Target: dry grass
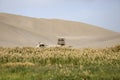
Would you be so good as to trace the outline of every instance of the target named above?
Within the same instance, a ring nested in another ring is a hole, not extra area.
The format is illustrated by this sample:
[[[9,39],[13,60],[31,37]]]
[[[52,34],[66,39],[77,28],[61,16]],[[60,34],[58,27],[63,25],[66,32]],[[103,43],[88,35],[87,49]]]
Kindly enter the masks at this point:
[[[59,80],[83,80],[103,80],[101,79],[108,80],[119,80],[120,78],[120,45],[114,47],[102,49],[93,49],[89,48],[81,49],[77,49],[61,47],[47,48],[36,48],[28,47],[18,48],[20,47],[12,48],[0,48],[0,80],[9,80],[7,79],[16,80]]]

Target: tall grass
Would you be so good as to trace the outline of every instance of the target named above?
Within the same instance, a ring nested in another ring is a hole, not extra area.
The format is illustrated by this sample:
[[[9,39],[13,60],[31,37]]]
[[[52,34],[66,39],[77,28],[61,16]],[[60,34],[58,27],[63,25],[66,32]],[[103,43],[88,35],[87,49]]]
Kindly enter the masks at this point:
[[[1,47],[0,50],[0,80],[120,80],[120,45],[114,47],[103,49],[89,49],[91,48],[82,49],[64,48],[60,47],[48,48],[36,48],[28,47],[18,48],[20,47],[12,48],[5,48]]]

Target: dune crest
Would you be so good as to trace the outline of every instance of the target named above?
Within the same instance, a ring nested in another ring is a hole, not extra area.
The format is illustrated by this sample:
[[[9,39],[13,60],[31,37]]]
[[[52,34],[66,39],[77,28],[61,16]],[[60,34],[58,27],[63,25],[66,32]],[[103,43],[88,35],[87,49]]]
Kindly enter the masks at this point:
[[[55,19],[44,19],[34,18],[17,15],[4,13],[0,13],[0,46],[8,47],[23,46],[29,46],[33,47],[40,41],[48,45],[56,45],[57,43],[57,39],[60,37],[64,37],[66,41],[66,44],[75,47],[102,47],[100,48],[106,47],[110,47],[115,45],[120,44],[120,33],[115,32],[108,30],[95,26],[83,23],[71,21]]]

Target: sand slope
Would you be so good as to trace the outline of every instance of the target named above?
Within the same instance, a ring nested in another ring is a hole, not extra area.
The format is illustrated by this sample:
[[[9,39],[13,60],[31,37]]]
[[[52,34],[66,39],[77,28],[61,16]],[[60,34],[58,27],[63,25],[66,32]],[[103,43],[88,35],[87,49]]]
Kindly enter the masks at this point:
[[[58,37],[64,37],[66,40],[66,44],[75,47],[109,47],[118,44],[120,44],[120,33],[115,32],[108,30],[95,26],[83,23],[78,22],[70,21],[55,19],[41,19],[28,17],[17,15],[2,13],[0,13],[0,46],[10,47],[17,46],[35,46],[37,42],[41,41],[42,42],[48,45],[56,45]]]

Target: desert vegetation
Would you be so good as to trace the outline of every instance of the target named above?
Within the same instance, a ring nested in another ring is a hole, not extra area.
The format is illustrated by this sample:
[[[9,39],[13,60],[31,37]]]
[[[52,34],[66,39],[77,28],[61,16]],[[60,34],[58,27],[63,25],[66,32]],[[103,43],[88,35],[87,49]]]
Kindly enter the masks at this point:
[[[120,45],[117,46],[109,48],[102,49],[80,48],[82,49],[66,48],[65,47],[43,48],[24,47],[20,48],[18,47],[12,48],[6,48],[0,47],[0,80],[119,80],[120,78]]]

